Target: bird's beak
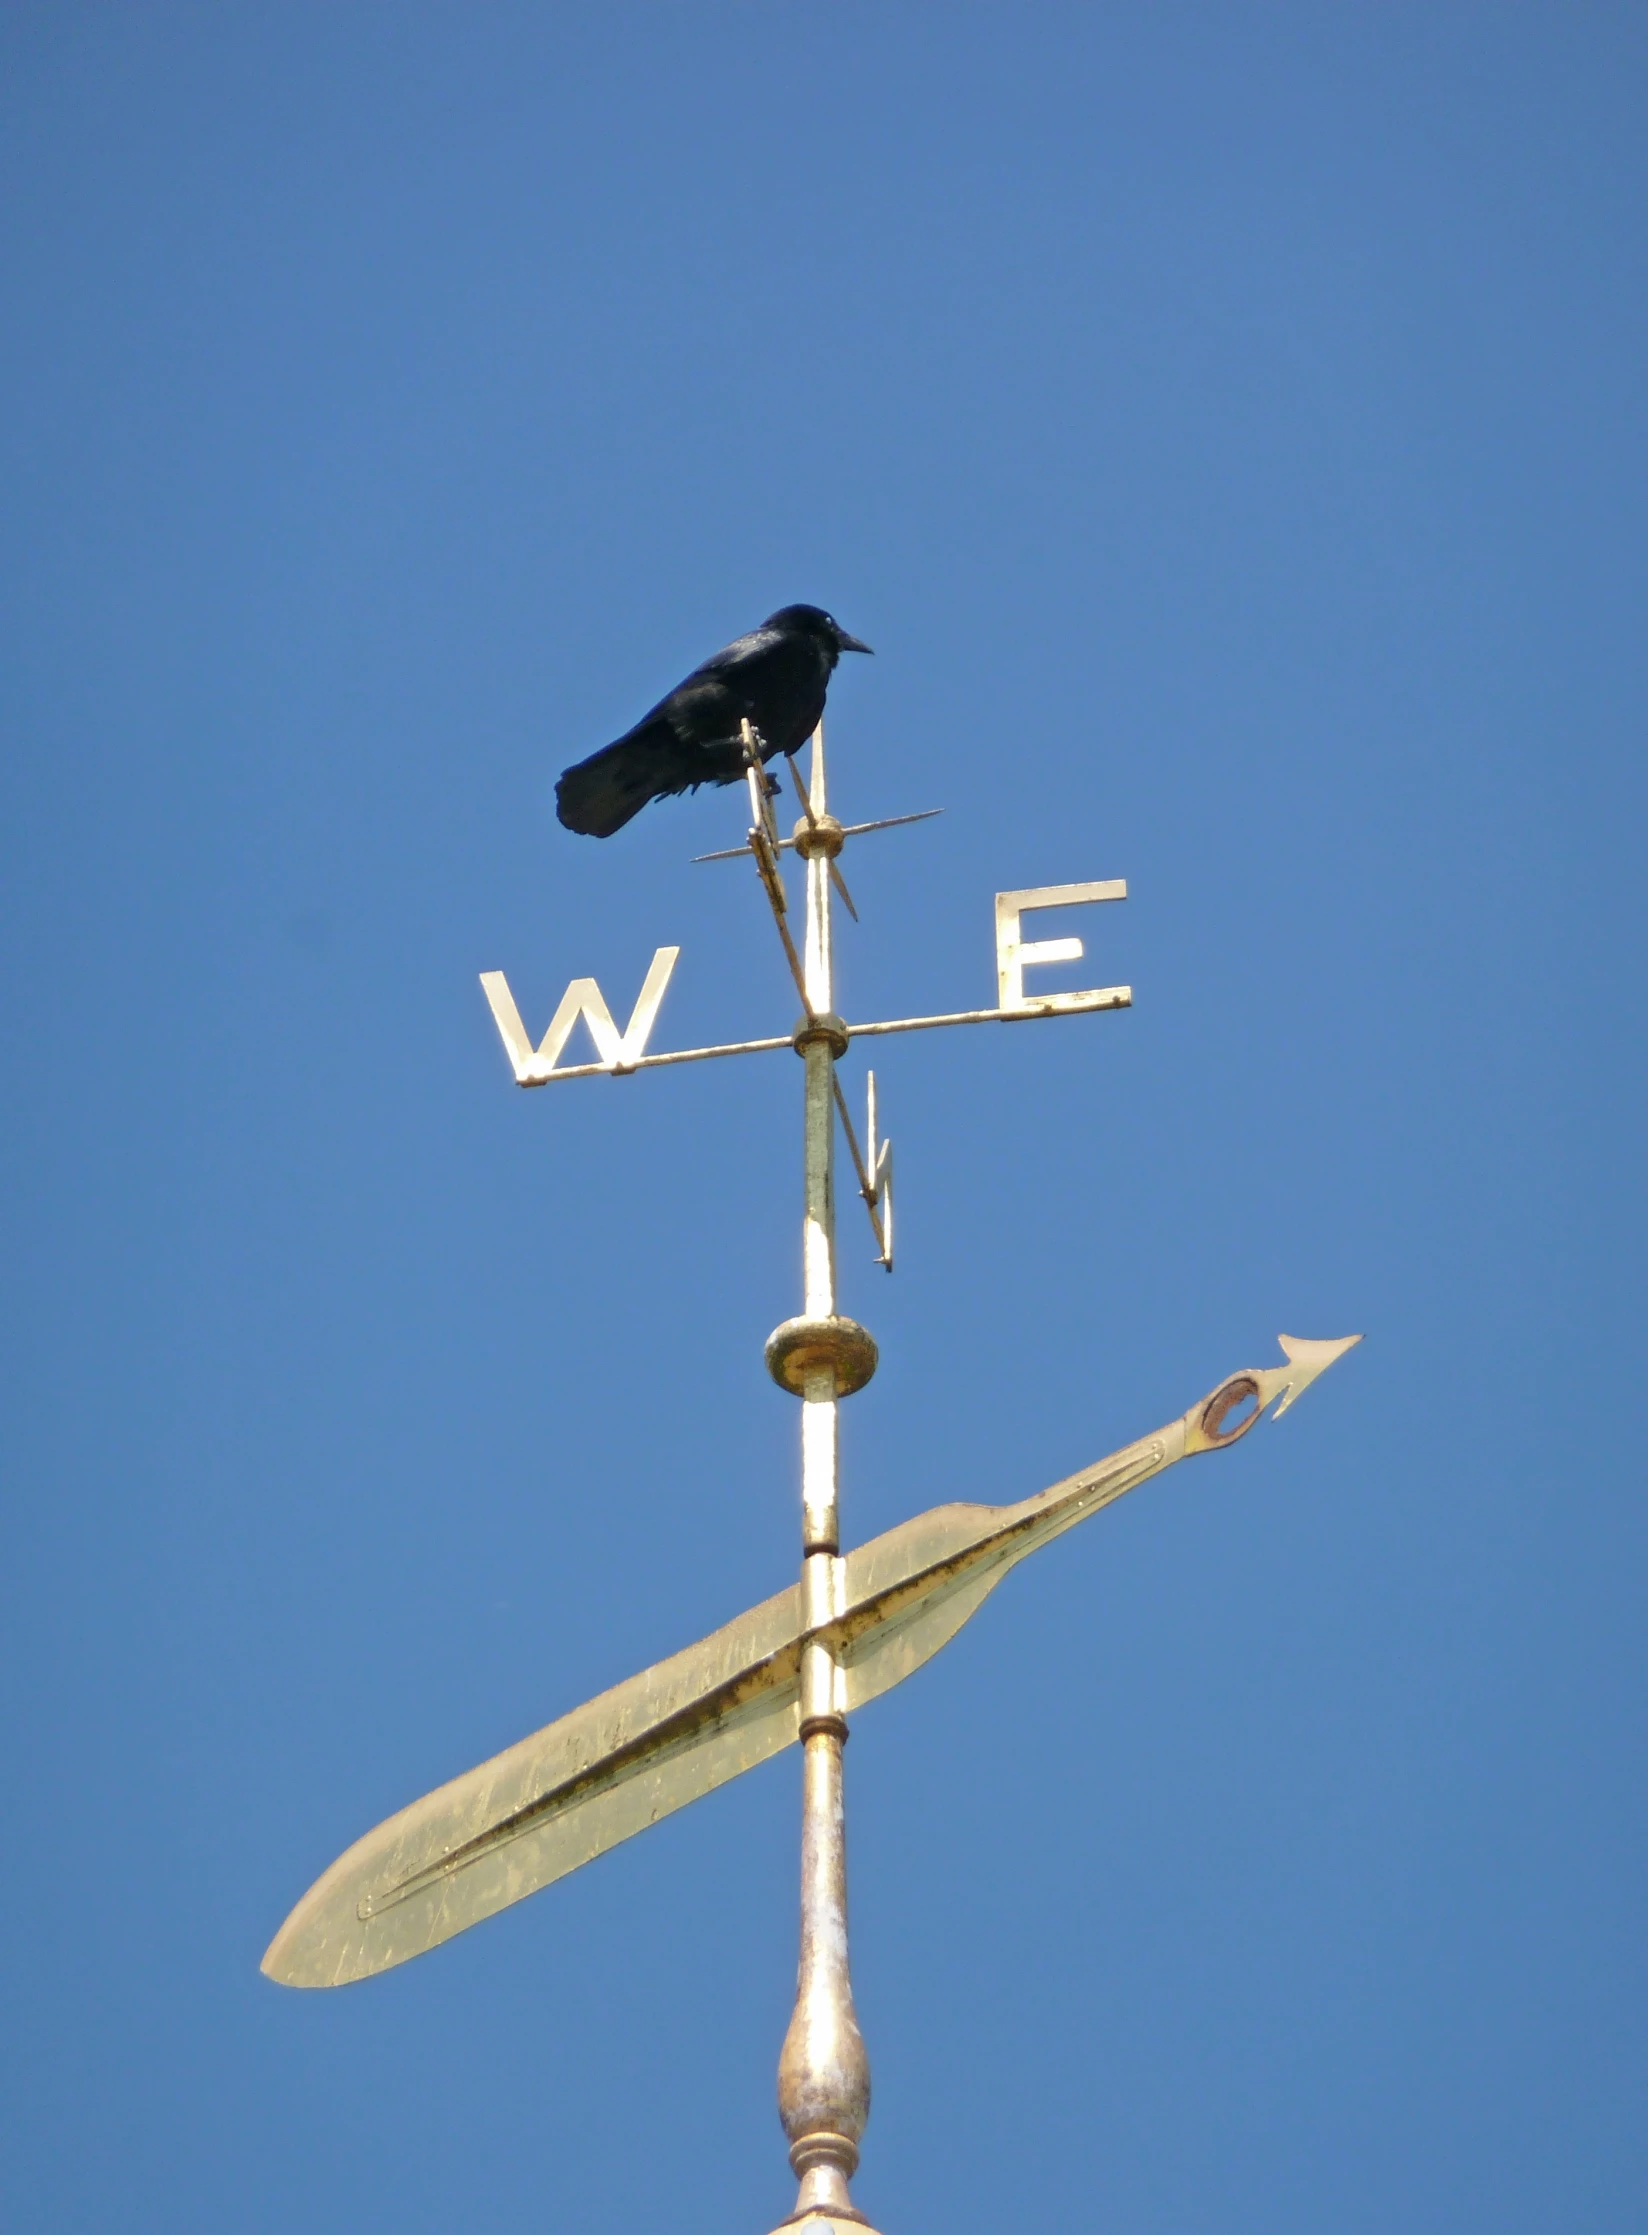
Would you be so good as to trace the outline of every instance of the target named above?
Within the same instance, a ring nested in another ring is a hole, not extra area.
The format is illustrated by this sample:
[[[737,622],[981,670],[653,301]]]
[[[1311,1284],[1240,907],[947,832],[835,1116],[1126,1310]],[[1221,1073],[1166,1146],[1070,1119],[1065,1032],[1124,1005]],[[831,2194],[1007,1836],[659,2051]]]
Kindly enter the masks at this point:
[[[839,628],[837,632],[838,650],[849,651],[873,656],[873,648]]]

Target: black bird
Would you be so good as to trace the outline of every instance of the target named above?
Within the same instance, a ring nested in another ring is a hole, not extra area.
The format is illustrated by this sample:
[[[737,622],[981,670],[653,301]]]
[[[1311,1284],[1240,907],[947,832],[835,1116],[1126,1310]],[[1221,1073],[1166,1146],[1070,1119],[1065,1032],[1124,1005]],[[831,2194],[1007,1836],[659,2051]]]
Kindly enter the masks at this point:
[[[653,799],[693,789],[706,782],[723,785],[739,781],[746,770],[740,725],[746,718],[759,734],[761,760],[797,751],[814,730],[823,712],[829,679],[843,650],[869,654],[871,648],[843,630],[829,613],[808,604],[794,604],[776,611],[755,631],[736,640],[703,663],[622,737],[564,772],[556,786],[558,818],[569,830],[602,838],[612,835]]]

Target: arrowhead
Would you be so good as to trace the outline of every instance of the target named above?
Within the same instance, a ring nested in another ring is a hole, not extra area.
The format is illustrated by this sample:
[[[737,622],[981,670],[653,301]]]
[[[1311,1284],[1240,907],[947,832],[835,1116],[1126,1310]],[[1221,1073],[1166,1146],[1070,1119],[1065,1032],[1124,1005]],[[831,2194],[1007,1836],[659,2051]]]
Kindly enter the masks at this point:
[[[1278,1399],[1271,1417],[1279,1418],[1313,1381],[1363,1338],[1359,1333],[1344,1338],[1319,1340],[1293,1337],[1283,1334],[1278,1339],[1289,1363],[1286,1367],[1268,1369],[1259,1376],[1263,1407]]]

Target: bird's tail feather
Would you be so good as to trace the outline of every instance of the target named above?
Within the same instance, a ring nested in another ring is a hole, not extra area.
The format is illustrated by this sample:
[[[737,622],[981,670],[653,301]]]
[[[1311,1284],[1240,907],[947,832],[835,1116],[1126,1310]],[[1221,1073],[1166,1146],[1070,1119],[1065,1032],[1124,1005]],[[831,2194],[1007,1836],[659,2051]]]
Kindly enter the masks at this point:
[[[653,798],[686,789],[694,780],[693,770],[685,765],[682,743],[667,723],[649,722],[565,771],[556,786],[557,814],[562,824],[574,832],[603,838],[616,833]]]

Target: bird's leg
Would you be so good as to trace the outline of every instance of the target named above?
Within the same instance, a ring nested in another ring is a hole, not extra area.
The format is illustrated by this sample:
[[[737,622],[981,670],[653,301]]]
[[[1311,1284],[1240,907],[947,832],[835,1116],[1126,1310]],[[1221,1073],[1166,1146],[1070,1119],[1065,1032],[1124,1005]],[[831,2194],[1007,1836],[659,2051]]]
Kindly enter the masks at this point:
[[[756,860],[792,970],[805,1005],[807,998],[800,965],[784,922],[787,905],[778,852],[779,842],[771,795],[776,788],[766,777],[759,756],[760,736],[746,717],[741,724],[741,744],[753,820],[747,839]]]
[[[770,752],[758,727],[746,719],[741,725],[741,741],[745,766],[756,774],[763,788],[766,797],[770,799],[779,796],[782,785],[763,766]]]
[[[762,762],[767,750],[759,729],[746,717],[741,721],[739,741],[756,819],[776,852],[778,833],[771,803],[781,787],[765,770]]]

